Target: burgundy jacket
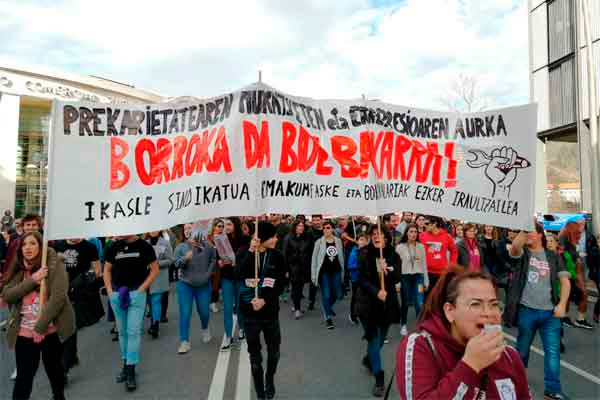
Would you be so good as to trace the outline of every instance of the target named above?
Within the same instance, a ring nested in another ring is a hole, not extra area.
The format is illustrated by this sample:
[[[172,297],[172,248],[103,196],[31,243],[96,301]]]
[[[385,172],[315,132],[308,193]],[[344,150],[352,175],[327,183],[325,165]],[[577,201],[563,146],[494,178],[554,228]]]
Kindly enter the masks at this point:
[[[454,339],[440,316],[436,316],[419,325],[416,332],[407,337],[400,343],[396,357],[396,381],[400,398],[406,400],[420,400],[457,399],[472,400],[485,398],[487,400],[531,400],[525,368],[517,351],[513,348],[508,346],[499,360],[478,374],[460,359],[464,356],[465,347]],[[485,391],[485,396],[479,392]]]

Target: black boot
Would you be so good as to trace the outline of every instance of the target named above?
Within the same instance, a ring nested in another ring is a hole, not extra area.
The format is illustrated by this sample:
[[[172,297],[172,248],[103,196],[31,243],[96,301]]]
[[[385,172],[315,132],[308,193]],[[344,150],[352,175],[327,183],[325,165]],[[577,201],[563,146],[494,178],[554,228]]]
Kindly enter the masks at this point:
[[[265,381],[265,391],[266,399],[272,399],[276,396],[275,395],[274,376],[270,375],[272,376],[267,375]]]
[[[265,399],[265,391],[263,373],[263,369],[261,364],[251,364],[251,370],[253,378],[255,388],[258,400]]]
[[[150,329],[149,327],[148,333],[153,337],[151,338],[156,339],[158,338],[159,328],[159,322],[157,321],[152,323]]]
[[[123,361],[123,366],[121,371],[118,375],[116,379],[117,384],[118,383],[122,383],[126,381],[127,377],[127,366],[125,361]]]
[[[274,375],[275,375],[280,355],[281,354],[277,351],[268,355],[267,362],[265,381],[265,394],[267,399],[273,399],[275,396]]]
[[[135,373],[135,365],[128,365],[127,368],[127,376],[126,385],[127,391],[134,391],[137,389],[137,385]]]
[[[384,377],[384,371],[382,370],[375,375],[376,380],[375,385],[373,389],[373,395],[376,397],[383,397],[384,395],[385,390]]]

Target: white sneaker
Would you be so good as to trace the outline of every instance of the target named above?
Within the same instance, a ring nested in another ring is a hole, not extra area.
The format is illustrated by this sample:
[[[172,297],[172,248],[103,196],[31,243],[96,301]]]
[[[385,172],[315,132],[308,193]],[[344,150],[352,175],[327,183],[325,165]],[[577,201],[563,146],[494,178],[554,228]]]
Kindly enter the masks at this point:
[[[400,333],[402,336],[406,336],[408,334],[407,327],[406,325],[402,325],[400,332]]]
[[[226,351],[230,350],[231,347],[233,342],[231,337],[226,337],[221,347],[221,351]]]
[[[238,340],[244,340],[245,338],[245,334],[243,329],[239,329],[238,338]]]
[[[219,311],[219,309],[216,303],[211,303],[210,306],[210,310],[214,313],[218,313]]]
[[[188,341],[182,341],[180,345],[178,350],[178,354],[184,354],[188,353],[191,349],[191,343]]]
[[[295,319],[298,320],[302,318],[302,312],[300,310],[296,310],[295,313]]]
[[[14,381],[15,379],[16,381],[17,375],[17,370],[16,367],[10,377],[10,379]]]
[[[204,344],[209,343],[212,339],[209,328],[208,328],[204,330],[201,330],[202,334],[202,340]]]

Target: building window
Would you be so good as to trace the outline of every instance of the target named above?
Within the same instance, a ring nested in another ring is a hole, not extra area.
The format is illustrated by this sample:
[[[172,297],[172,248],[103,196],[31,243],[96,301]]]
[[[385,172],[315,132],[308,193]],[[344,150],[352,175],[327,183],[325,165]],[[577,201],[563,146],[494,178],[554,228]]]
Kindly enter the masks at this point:
[[[549,70],[549,88],[550,110],[550,124],[551,128],[559,127],[576,122],[575,83],[575,77],[574,58],[570,58]]]
[[[548,29],[549,51],[549,61],[551,63],[571,54],[574,52],[574,45],[575,39],[573,17],[574,13],[573,0],[555,0],[548,3]]]
[[[29,213],[44,215],[46,195],[47,171],[47,142],[49,130],[50,112],[51,101],[32,101],[22,96],[19,117],[19,130],[17,154],[15,214],[18,218]]]
[[[577,142],[569,142],[548,140],[545,145],[547,185],[546,190],[547,203],[549,212],[562,213],[576,213],[581,211],[581,182],[579,170],[579,146]]]

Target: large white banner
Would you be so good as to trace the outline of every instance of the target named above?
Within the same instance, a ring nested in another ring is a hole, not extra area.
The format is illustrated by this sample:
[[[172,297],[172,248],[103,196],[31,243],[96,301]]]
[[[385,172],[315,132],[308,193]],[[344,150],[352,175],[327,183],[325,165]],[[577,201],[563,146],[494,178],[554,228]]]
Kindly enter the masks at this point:
[[[255,215],[267,212],[348,215],[373,215],[404,210],[505,227],[531,229],[534,209],[536,107],[529,105],[470,114],[459,114],[425,110],[365,100],[318,100],[287,95],[259,82],[236,92],[197,102],[138,106],[77,102],[54,102],[50,150],[46,235],[50,239],[131,234],[151,231],[205,218],[232,215]]]

